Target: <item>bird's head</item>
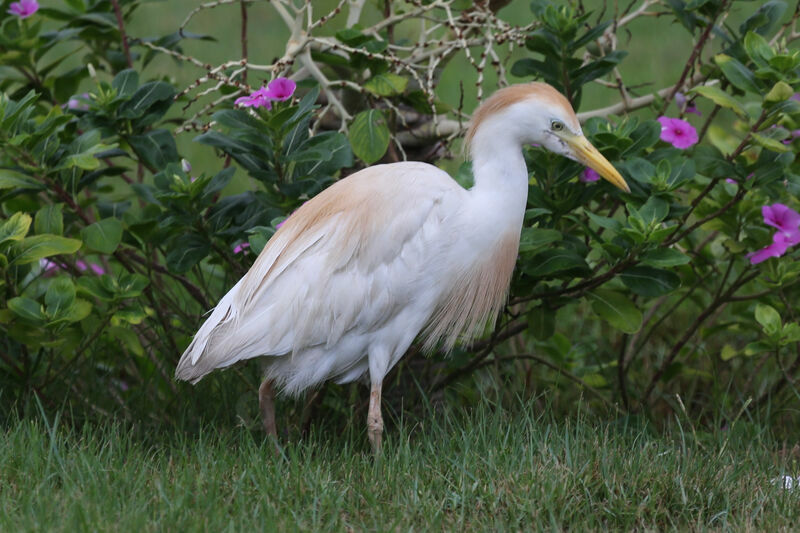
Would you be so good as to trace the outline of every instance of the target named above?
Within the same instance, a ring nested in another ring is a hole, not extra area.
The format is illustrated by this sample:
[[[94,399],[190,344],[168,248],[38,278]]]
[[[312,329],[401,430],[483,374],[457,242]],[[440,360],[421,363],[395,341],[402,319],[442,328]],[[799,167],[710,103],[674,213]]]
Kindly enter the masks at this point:
[[[545,83],[536,82],[514,85],[498,90],[477,109],[472,118],[466,141],[473,154],[477,144],[495,138],[500,134],[504,137],[510,133],[520,144],[537,144],[549,150],[579,162],[595,170],[600,176],[624,191],[630,192],[628,185],[619,173],[610,163],[584,136],[577,117],[569,101],[553,87]]]

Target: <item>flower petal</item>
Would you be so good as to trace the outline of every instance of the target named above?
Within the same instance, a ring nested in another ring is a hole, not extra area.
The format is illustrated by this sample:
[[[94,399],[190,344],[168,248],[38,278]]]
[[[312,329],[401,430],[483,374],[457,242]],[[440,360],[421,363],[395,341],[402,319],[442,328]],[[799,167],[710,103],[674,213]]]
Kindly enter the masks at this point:
[[[293,94],[296,88],[296,83],[290,79],[282,77],[273,80],[269,83],[268,88],[270,94],[270,98],[280,101],[284,101],[290,98]]]
[[[598,181],[600,178],[599,174],[591,168],[585,168],[583,172],[581,173],[580,177],[580,181],[587,183]]]
[[[779,203],[762,206],[762,213],[765,223],[784,232],[789,232],[796,230],[800,227],[800,214],[783,204]]]

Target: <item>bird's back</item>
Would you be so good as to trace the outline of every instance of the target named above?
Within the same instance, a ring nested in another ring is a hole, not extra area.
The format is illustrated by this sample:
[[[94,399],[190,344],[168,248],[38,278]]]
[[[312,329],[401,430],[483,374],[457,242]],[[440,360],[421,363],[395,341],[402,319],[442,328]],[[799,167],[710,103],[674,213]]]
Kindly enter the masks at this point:
[[[333,365],[322,378],[329,379],[346,373],[363,358],[375,332],[382,331],[383,336],[410,336],[412,340],[436,311],[441,292],[454,274],[448,258],[457,242],[452,233],[468,193],[441,170],[428,164],[405,162],[370,167],[341,180],[307,202],[291,215],[268,243],[248,273],[225,295],[195,336],[178,364],[175,377],[195,382],[214,369],[228,366],[240,360],[265,355],[298,357],[305,352],[321,354],[338,350],[344,365]]]

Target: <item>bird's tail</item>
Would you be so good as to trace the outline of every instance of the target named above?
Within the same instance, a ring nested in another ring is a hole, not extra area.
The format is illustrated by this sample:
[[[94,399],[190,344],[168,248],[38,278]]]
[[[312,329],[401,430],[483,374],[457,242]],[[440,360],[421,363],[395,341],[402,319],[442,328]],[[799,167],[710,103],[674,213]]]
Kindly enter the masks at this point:
[[[229,366],[238,360],[223,340],[226,336],[225,331],[232,327],[237,318],[237,308],[234,304],[241,284],[241,279],[221,300],[198,331],[178,362],[175,373],[175,379],[196,383],[206,375],[215,369]]]

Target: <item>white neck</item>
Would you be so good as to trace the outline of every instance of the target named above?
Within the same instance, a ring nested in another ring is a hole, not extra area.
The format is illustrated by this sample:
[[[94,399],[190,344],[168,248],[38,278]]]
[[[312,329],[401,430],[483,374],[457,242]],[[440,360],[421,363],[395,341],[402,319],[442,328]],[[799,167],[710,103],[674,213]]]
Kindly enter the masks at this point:
[[[479,128],[472,140],[471,149],[473,165],[474,186],[468,191],[475,203],[475,207],[483,212],[478,216],[489,217],[497,230],[504,231],[520,231],[527,201],[528,183],[528,174],[523,155],[521,143],[513,128],[503,128],[499,121],[488,121]]]

